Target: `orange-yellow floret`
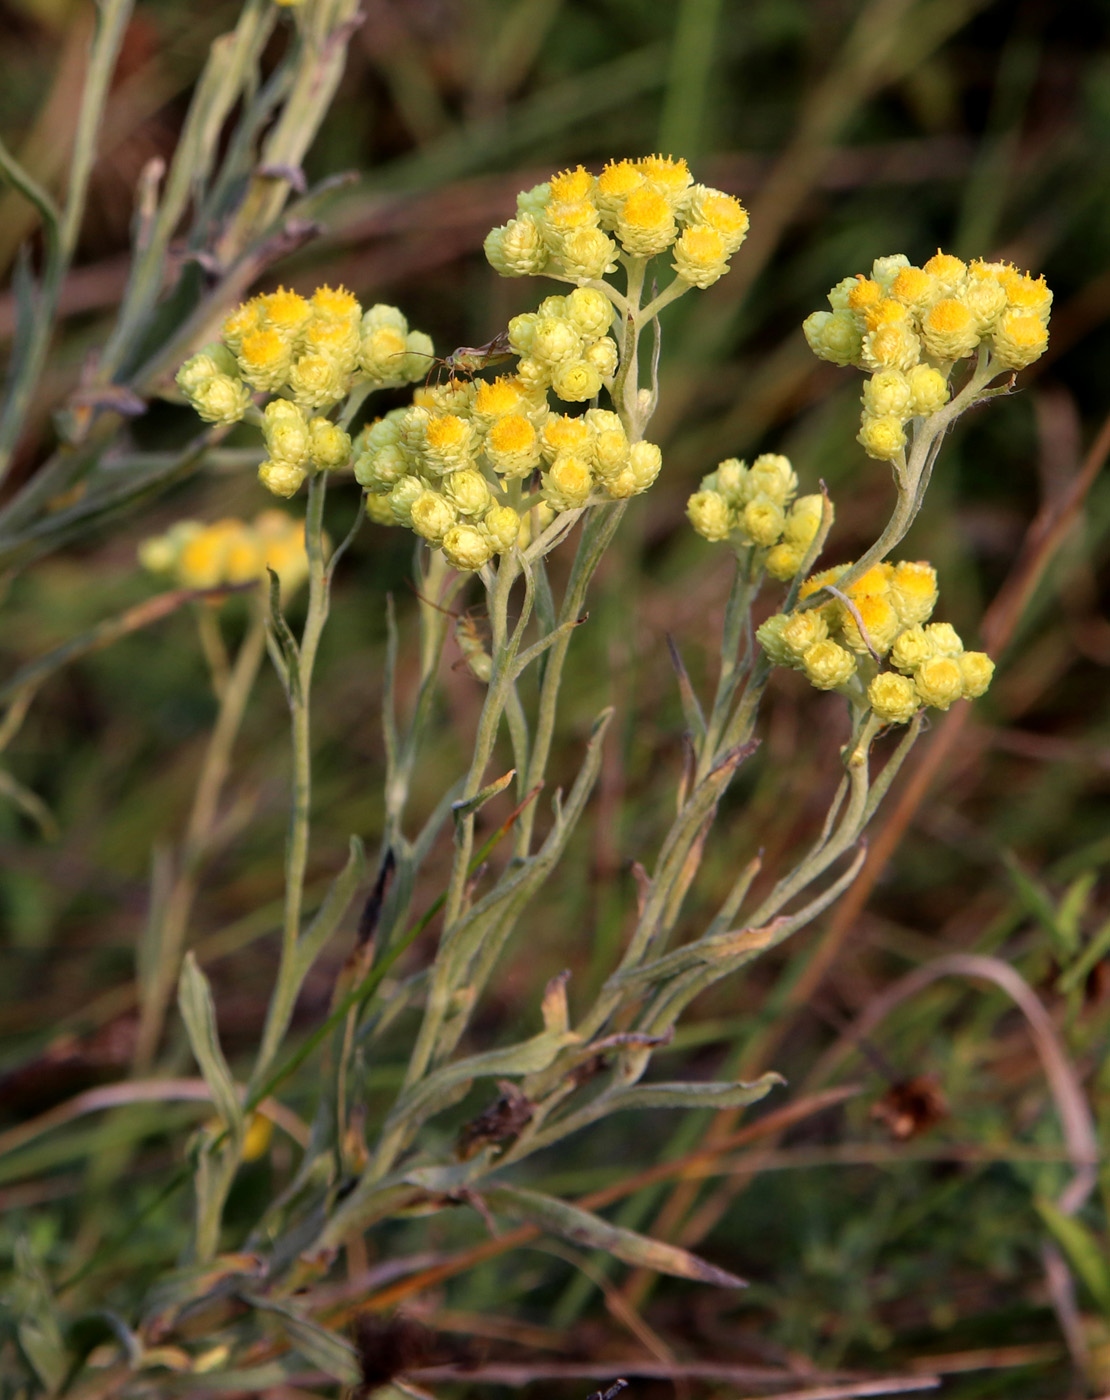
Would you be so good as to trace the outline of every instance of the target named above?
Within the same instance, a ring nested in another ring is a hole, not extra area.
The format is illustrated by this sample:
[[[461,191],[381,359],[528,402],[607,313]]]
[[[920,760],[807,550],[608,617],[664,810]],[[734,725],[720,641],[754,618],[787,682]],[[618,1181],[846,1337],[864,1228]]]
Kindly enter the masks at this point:
[[[338,319],[357,318],[362,312],[357,298],[344,287],[332,288],[326,284],[316,289],[311,300],[313,310],[319,315],[328,319]]]
[[[856,285],[852,288],[847,297],[848,308],[855,312],[863,312],[883,298],[882,287],[876,282],[859,274]]]
[[[588,198],[594,185],[594,177],[580,165],[571,170],[565,170],[552,177],[549,183],[552,202],[577,202]]]

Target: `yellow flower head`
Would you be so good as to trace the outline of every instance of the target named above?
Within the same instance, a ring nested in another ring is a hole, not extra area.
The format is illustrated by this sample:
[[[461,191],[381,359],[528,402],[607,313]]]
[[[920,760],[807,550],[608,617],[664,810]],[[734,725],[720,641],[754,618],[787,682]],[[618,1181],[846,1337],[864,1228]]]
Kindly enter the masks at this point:
[[[864,323],[870,331],[886,325],[903,325],[909,323],[911,319],[910,311],[902,302],[891,297],[883,297],[871,303],[863,310]]]
[[[471,465],[474,451],[474,430],[469,421],[457,415],[449,414],[430,418],[426,426],[424,436],[425,459],[430,469],[438,475],[462,469]]]
[[[934,276],[920,268],[911,266],[903,269],[897,274],[892,283],[889,292],[890,297],[902,303],[918,314],[922,313],[938,295],[938,283]]]
[[[348,375],[354,371],[358,361],[361,345],[358,324],[352,320],[328,320],[313,318],[305,329],[303,338],[305,351],[326,356],[334,360],[340,373]]]
[[[923,661],[914,671],[913,681],[920,703],[945,712],[954,701],[963,697],[963,678],[958,660],[947,656],[934,656]]]
[[[809,682],[819,689],[830,690],[845,685],[855,673],[856,661],[852,653],[832,640],[826,640],[815,643],[807,649],[802,658],[802,665]]]
[[[251,331],[242,338],[238,356],[243,378],[257,390],[274,390],[284,383],[290,367],[292,356],[292,348],[290,338],[275,330],[269,328]]]
[[[1052,302],[1052,292],[1048,287],[1043,275],[1035,279],[1014,269],[1010,269],[1000,275],[998,279],[1005,291],[1008,306],[1013,311],[1036,316],[1047,322]]]
[[[617,222],[617,236],[625,250],[635,257],[649,257],[663,251],[674,240],[676,228],[671,206],[663,195],[654,186],[644,186],[631,192],[623,202]]]
[[[894,566],[890,580],[890,594],[903,627],[914,627],[926,621],[931,614],[937,600],[938,592],[936,570],[926,561],[901,561]]]
[[[868,687],[867,696],[873,712],[878,719],[887,724],[904,724],[912,718],[918,707],[919,701],[913,682],[906,677],[893,672],[882,672],[873,679]]]
[[[700,186],[695,188],[695,193],[691,203],[689,218],[692,225],[704,225],[721,235],[730,254],[740,246],[747,234],[750,222],[748,212],[737,198],[720,191]]]
[[[600,194],[610,200],[621,200],[644,183],[645,176],[635,163],[626,159],[607,162],[597,180],[597,189]]]
[[[552,177],[549,183],[551,201],[564,203],[589,200],[596,182],[594,177],[580,165],[571,170],[566,170]]]
[[[639,160],[638,166],[645,179],[654,185],[665,194],[673,205],[693,181],[685,159],[652,155]]]
[[[979,340],[979,330],[975,318],[964,301],[950,297],[941,299],[932,306],[922,319],[922,338],[929,353],[941,360],[952,360],[967,357],[976,347]]]
[[[525,476],[537,465],[539,458],[539,441],[535,428],[530,420],[522,414],[508,414],[495,421],[486,434],[484,445],[486,454],[498,473],[511,479]]]
[[[709,226],[690,226],[683,230],[674,244],[675,261],[672,265],[675,271],[686,281],[703,289],[709,287],[728,271],[728,251],[724,236]]]
[[[883,655],[890,649],[902,627],[901,620],[889,597],[879,593],[870,593],[855,600],[855,606],[866,633],[862,633],[857,619],[848,609],[842,608],[840,617],[841,631],[845,643],[852,651],[863,652],[873,649]]]
[[[307,299],[296,292],[280,287],[274,292],[260,296],[257,301],[268,324],[276,329],[289,333],[295,333],[302,327],[312,314],[312,309]]]
[[[859,314],[865,313],[869,307],[875,304],[883,298],[883,291],[879,284],[875,281],[859,275],[855,285],[849,292],[847,298],[847,308]]]
[[[500,376],[491,381],[481,381],[477,384],[473,404],[473,414],[476,419],[488,421],[528,411],[532,406],[532,401],[517,378],[513,376]]]
[[[259,299],[255,298],[240,306],[224,321],[221,332],[223,340],[237,352],[244,336],[259,327],[261,320],[261,309]]]
[[[570,453],[557,458],[543,477],[543,483],[545,499],[555,510],[569,510],[585,505],[593,486],[593,479],[590,464],[583,458]]]
[[[968,268],[958,257],[944,253],[938,249],[937,253],[924,263],[924,270],[936,279],[939,289],[951,292],[956,290],[964,284]]]
[[[1006,368],[1016,370],[1026,367],[1042,355],[1048,343],[1048,333],[1045,324],[1038,316],[1022,314],[1014,311],[1006,311],[1000,316],[992,336],[993,357],[997,363]]]
[[[360,320],[362,313],[362,309],[356,297],[344,287],[332,288],[327,284],[316,289],[311,299],[312,308],[315,314],[323,319],[338,320]]]
[[[563,453],[589,453],[592,435],[590,426],[584,417],[576,417],[552,414],[543,425],[541,436],[543,453],[551,459]]]
[[[600,392],[602,385],[602,375],[598,365],[585,358],[560,362],[552,368],[552,389],[557,397],[567,402],[585,402],[593,398]],[[608,367],[608,357],[602,365]]]

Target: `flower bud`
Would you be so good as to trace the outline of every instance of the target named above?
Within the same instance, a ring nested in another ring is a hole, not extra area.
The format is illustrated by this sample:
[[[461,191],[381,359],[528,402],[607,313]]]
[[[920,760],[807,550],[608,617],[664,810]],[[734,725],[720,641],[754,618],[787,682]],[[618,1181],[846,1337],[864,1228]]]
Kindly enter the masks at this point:
[[[793,578],[801,567],[804,558],[805,550],[797,544],[784,541],[772,547],[769,551],[764,562],[765,571],[776,580],[784,582]]]
[[[908,322],[882,324],[864,335],[860,355],[862,366],[870,370],[896,369],[907,371],[920,361],[921,342]]]
[[[347,391],[349,377],[340,373],[335,363],[327,356],[309,354],[301,356],[294,361],[289,371],[288,382],[298,404],[307,409],[329,407],[343,398]]]
[[[892,416],[902,420],[910,416],[911,390],[908,377],[899,370],[891,369],[877,372],[864,382],[862,400],[866,414],[876,418]]]
[[[797,663],[795,656],[783,639],[786,628],[792,620],[792,614],[777,614],[768,618],[756,629],[756,639],[772,664],[785,667],[794,667]]]
[[[396,526],[398,522],[392,508],[390,495],[368,492],[364,499],[366,515],[373,523],[389,527]]]
[[[936,279],[941,295],[953,296],[966,284],[967,267],[961,260],[952,255],[943,253],[938,249],[937,253],[924,264],[924,270]]]
[[[539,318],[536,313],[523,313],[511,318],[508,325],[508,340],[511,348],[519,357],[531,356],[537,322]]]
[[[200,381],[187,395],[195,410],[204,421],[223,424],[229,424],[240,420],[251,402],[250,390],[240,379],[220,373]]]
[[[517,277],[542,273],[548,259],[548,249],[543,239],[535,213],[526,212],[501,227],[493,229],[485,238],[484,249],[489,264],[502,276]]]
[[[914,416],[928,416],[940,410],[948,401],[950,393],[947,381],[942,373],[934,367],[922,364],[915,366],[908,372],[907,379],[910,391],[909,413]]]
[[[928,624],[924,629],[936,656],[956,657],[962,653],[964,649],[963,641],[952,624],[945,622]]]
[[[594,193],[594,201],[600,213],[603,226],[607,228],[615,227],[626,198],[635,190],[645,185],[645,177],[634,162],[627,160],[609,162],[598,176]]]
[[[407,335],[409,328],[407,318],[399,308],[386,303],[375,303],[363,313],[360,323],[361,332],[365,334],[381,327],[388,327],[398,330],[402,336]]]
[[[408,475],[401,478],[390,491],[388,498],[395,522],[412,528],[412,507],[426,489],[424,482],[419,476]]]
[[[592,288],[577,288],[568,295],[565,302],[565,316],[572,328],[587,342],[606,335],[612,323],[614,311],[612,304],[604,294]]]
[[[444,495],[460,515],[470,517],[483,515],[492,501],[488,483],[480,471],[472,468],[458,471],[444,478],[443,487]]]
[[[912,718],[918,707],[918,696],[913,682],[906,677],[895,672],[882,672],[873,679],[868,687],[867,696],[873,712],[878,719],[888,724],[904,724]]]
[[[779,454],[765,453],[755,459],[746,475],[746,489],[749,499],[759,496],[763,496],[784,507],[797,491],[797,478],[788,458]]]
[[[641,441],[631,445],[629,452],[629,467],[637,484],[638,491],[646,490],[657,478],[661,469],[662,461],[661,449],[656,444],[646,441]]]
[[[288,498],[295,494],[308,474],[306,468],[269,460],[261,462],[258,471],[258,477],[263,486],[277,496]]]
[[[718,190],[701,185],[695,185],[690,189],[687,207],[688,227],[703,225],[713,230],[723,239],[726,256],[731,256],[745,240],[749,226],[749,215],[739,200]]]
[[[923,661],[914,672],[913,681],[920,703],[941,710],[947,710],[953,702],[962,697],[963,683],[960,664],[950,656],[934,656]]]
[[[512,549],[520,536],[521,518],[517,511],[511,506],[494,504],[489,507],[481,521],[481,528],[491,543],[495,553],[505,553]]]
[[[435,544],[441,544],[446,533],[456,522],[456,512],[441,492],[424,488],[412,503],[410,512],[412,529],[424,538]]]
[[[365,328],[360,341],[358,365],[371,381],[386,384],[400,381],[404,375],[408,350],[406,334],[395,326],[384,324]],[[431,369],[433,361],[429,358],[426,362],[425,375]]]
[[[715,483],[712,487],[706,479],[702,483],[703,488],[718,490],[733,505],[738,506],[744,503],[752,493],[748,489],[748,465],[736,458],[731,458],[720,461],[715,472]]]
[[[815,538],[823,520],[824,508],[824,498],[819,494],[811,494],[796,499],[784,523],[783,532],[784,542],[799,548],[799,556],[807,550]],[[776,573],[774,577],[783,577]]]
[[[365,488],[372,491],[387,490],[397,483],[409,470],[407,459],[399,445],[385,445],[377,451],[366,450],[357,456],[354,463],[354,478]]]
[[[842,686],[855,674],[856,664],[855,659],[851,653],[830,639],[816,643],[806,650],[802,658],[802,665],[808,679],[817,689],[830,690]]]
[[[446,557],[454,568],[464,571],[477,571],[493,556],[492,542],[475,526],[468,524],[458,524],[448,529],[443,538],[441,546]]]
[[[309,425],[302,410],[295,404],[286,399],[272,399],[265,407],[262,429],[268,453],[273,460],[291,466],[298,467],[306,465],[310,449]]]
[[[599,228],[586,228],[567,232],[561,238],[558,255],[559,261],[567,275],[584,281],[603,278],[616,269],[618,253],[616,243]]]
[[[902,631],[893,644],[890,654],[890,661],[901,671],[912,674],[925,661],[934,656],[934,648],[924,629],[919,624]]]
[[[566,361],[574,361],[581,357],[582,339],[571,323],[562,316],[544,315],[538,318],[533,328],[530,350],[531,356],[553,366]]]
[[[213,342],[185,361],[176,374],[176,384],[187,397],[202,381],[217,375],[226,375],[236,378],[240,377],[237,359],[228,347],[220,342]]]
[[[862,349],[862,334],[855,316],[845,308],[831,312],[819,311],[812,313],[803,324],[803,330],[812,352],[823,360],[842,366],[858,363]]]
[[[974,651],[962,653],[957,659],[961,675],[963,698],[970,699],[978,698],[985,693],[991,682],[996,665],[985,653]]]
[[[557,364],[552,371],[552,389],[557,397],[567,402],[585,402],[597,396],[602,387],[602,378],[597,368],[585,358]]]
[[[602,381],[609,383],[615,376],[619,363],[619,352],[615,341],[610,336],[602,336],[587,346],[582,358],[596,370]]]
[[[593,433],[589,415],[574,416],[551,413],[541,427],[540,437],[543,454],[550,462],[562,453],[572,453],[586,457],[592,454]]]
[[[895,460],[904,448],[907,440],[901,419],[895,416],[875,417],[865,412],[862,418],[860,431],[857,435],[857,439],[871,457],[880,460]]]
[[[784,513],[781,506],[766,496],[757,496],[745,505],[739,515],[739,527],[752,543],[764,546],[771,546],[778,542],[781,535],[784,522]]]
[[[691,495],[687,503],[686,513],[695,531],[711,542],[720,542],[726,540],[734,527],[734,515],[725,496],[715,490],[702,490]]]
[[[630,446],[623,428],[598,431],[594,445],[594,452],[598,473],[604,478],[620,473],[629,465],[630,453]]]
[[[793,659],[795,664],[799,664],[806,651],[812,646],[828,638],[828,623],[819,609],[813,609],[789,615],[789,619],[783,626],[780,633],[782,644]]]
[[[872,279],[887,293],[899,274],[910,267],[909,258],[904,254],[895,254],[876,258],[873,263],[872,270]]]
[[[322,320],[359,322],[362,315],[362,309],[356,297],[344,287],[332,288],[326,284],[316,289],[311,299],[312,311],[315,317]]]
[[[346,465],[351,456],[351,439],[348,433],[337,425],[322,417],[315,417],[309,425],[311,438],[310,451],[313,462],[321,470],[335,469]]]
[[[902,625],[897,612],[887,595],[870,594],[854,599],[855,607],[866,631],[866,637],[861,631],[855,615],[846,608],[842,609],[840,618],[842,635],[846,646],[856,652],[874,651],[885,655],[898,635]]]
[[[980,335],[989,334],[1006,305],[1006,291],[995,277],[973,276],[961,291],[960,299],[966,306]]]

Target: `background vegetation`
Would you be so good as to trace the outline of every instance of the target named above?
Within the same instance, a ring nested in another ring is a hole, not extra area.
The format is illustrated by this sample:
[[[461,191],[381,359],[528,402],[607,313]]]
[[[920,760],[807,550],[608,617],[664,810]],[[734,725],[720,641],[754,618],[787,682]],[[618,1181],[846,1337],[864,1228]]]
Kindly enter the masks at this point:
[[[889,481],[854,442],[858,380],[812,358],[798,328],[832,283],[888,252],[1001,256],[1046,275],[1056,294],[1050,349],[1010,400],[961,420],[906,552],[941,569],[943,615],[1001,663],[987,699],[952,711],[919,746],[878,823],[858,886],[800,940],[699,1000],[666,1056],[676,1078],[783,1071],[790,1084],[751,1113],[746,1147],[725,1114],[620,1121],[577,1137],[544,1168],[543,1187],[576,1197],[701,1147],[709,1178],[672,1176],[626,1195],[612,1218],[691,1247],[753,1282],[743,1295],[653,1278],[550,1243],[501,1252],[447,1281],[418,1277],[404,1305],[427,1325],[421,1385],[468,1357],[473,1393],[525,1375],[559,1397],[627,1373],[636,1392],[741,1393],[840,1374],[942,1374],[951,1397],[1076,1394],[1072,1362],[1044,1288],[1042,1197],[1055,1198],[1068,1173],[1054,1102],[1027,1026],[999,987],[955,975],[895,1004],[898,979],[946,954],[998,955],[1021,971],[1054,1019],[1108,1141],[1110,960],[1106,575],[1110,490],[1096,472],[1106,444],[1110,293],[1110,17],[1102,4],[966,0],[587,0],[366,0],[337,96],[305,161],[307,181],[355,172],[311,211],[321,230],[263,270],[257,287],[344,282],[363,299],[396,303],[444,349],[486,342],[536,291],[493,275],[479,247],[522,189],[562,167],[657,149],[687,156],[697,177],[742,197],[753,227],[726,280],[668,313],[654,438],[665,447],[664,476],[632,509],[598,581],[562,723],[577,745],[600,705],[616,703],[600,787],[566,868],[527,931],[527,955],[507,960],[475,1028],[485,1044],[505,1043],[550,976],[568,966],[584,996],[612,964],[636,900],[630,862],[650,854],[668,823],[682,758],[682,714],[665,638],[677,636],[695,683],[704,685],[729,581],[725,558],[686,527],[684,499],[721,456],[785,451],[808,488],[823,478],[839,507],[832,554],[849,558],[886,517]],[[134,954],[147,917],[152,851],[180,839],[214,705],[188,608],[64,668],[42,689],[7,759],[11,776],[45,806],[0,805],[4,1041],[0,1109],[9,1125],[129,1072],[136,1041]],[[57,336],[16,453],[9,490],[30,479],[51,451],[126,285],[133,192],[150,158],[172,155],[189,95],[212,40],[235,24],[237,5],[148,0],[126,27]],[[123,1309],[183,1241],[185,1209],[161,1191],[204,1107],[182,1103],[82,1119],[0,1159],[0,1243],[25,1238],[44,1270]],[[257,1042],[275,966],[286,799],[285,704],[274,677],[263,674],[239,742],[218,849],[199,890],[189,938],[213,983],[228,1057]],[[383,594],[393,591],[403,632],[412,620],[410,535],[366,527],[340,572],[318,671],[316,803],[309,886],[321,892],[355,831],[372,847],[380,832]],[[253,475],[217,461],[10,576],[0,648],[4,675],[153,591],[134,563],[137,543],[183,516],[253,515],[261,503]],[[836,780],[842,704],[780,673],[761,752],[732,791],[700,874],[690,918],[711,910],[757,847],[769,872],[818,825]],[[64,187],[93,10],[74,0],[5,0],[0,134],[47,191]],[[1088,1349],[1089,1385],[1110,1388],[1109,1181],[1104,1173],[1077,1246],[1076,1328]],[[417,807],[429,810],[468,754],[481,689],[451,651],[436,751],[418,776]],[[176,449],[195,431],[186,410],[157,400],[125,429],[133,451]],[[281,1145],[242,1172],[231,1203],[246,1216],[289,1172]],[[10,187],[0,191],[0,265],[38,232],[34,208]],[[438,1258],[483,1241],[477,1216],[406,1226]],[[349,943],[340,938],[301,996],[295,1026],[318,1025]],[[383,1095],[396,1081],[412,1026],[402,1018],[375,1073]],[[14,334],[18,288],[0,297],[0,337]],[[807,1097],[833,1084],[855,1087],[819,1112]],[[166,1060],[192,1071],[178,1028]],[[792,1128],[767,1115],[807,1102]],[[889,1127],[899,1107],[913,1130],[903,1141]],[[310,1079],[289,1100],[310,1104]]]

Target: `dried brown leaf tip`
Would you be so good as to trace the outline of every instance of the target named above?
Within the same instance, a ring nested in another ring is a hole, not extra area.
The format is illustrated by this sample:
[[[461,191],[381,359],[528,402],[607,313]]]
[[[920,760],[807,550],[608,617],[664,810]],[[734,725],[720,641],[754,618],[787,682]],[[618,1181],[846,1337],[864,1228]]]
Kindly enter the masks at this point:
[[[491,1106],[461,1130],[456,1151],[460,1160],[469,1160],[486,1144],[503,1142],[515,1139],[532,1118],[533,1104],[512,1080],[498,1081],[499,1097]]]

